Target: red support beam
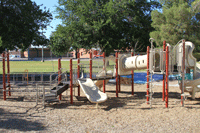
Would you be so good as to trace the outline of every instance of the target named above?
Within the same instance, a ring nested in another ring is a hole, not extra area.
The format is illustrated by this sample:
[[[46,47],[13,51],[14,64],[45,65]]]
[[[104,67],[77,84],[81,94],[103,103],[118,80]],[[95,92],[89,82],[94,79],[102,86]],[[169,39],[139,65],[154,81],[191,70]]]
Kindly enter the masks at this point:
[[[166,50],[166,82],[165,87],[166,85],[166,89],[165,92],[166,90],[165,95],[165,105],[167,109],[168,107],[168,86],[169,78],[168,80],[169,72],[169,48],[167,45]]]
[[[78,63],[77,72],[77,77],[79,80],[80,76],[80,53],[78,51],[77,58],[77,65]],[[78,96],[80,96],[80,85],[78,85]]]
[[[3,67],[3,99],[6,100],[6,84],[5,71],[5,53],[2,53],[2,56],[3,60],[2,61],[3,65],[2,63]]]
[[[59,57],[58,62],[58,84],[62,83],[61,82],[61,59]],[[61,100],[62,94],[59,95],[59,100]]]
[[[61,63],[60,64],[61,60],[59,57],[58,62],[58,84],[60,84],[61,80],[61,74],[60,76],[61,72],[61,65],[60,67]]]
[[[103,69],[105,70],[105,52],[103,52],[103,67],[104,65]],[[103,91],[105,94],[106,89],[105,91],[105,81],[107,80],[103,80]]]
[[[72,59],[70,59],[70,103],[73,104],[73,76],[72,63]]]
[[[162,97],[162,101],[165,101],[165,73],[163,73],[163,88]],[[165,57],[164,56],[164,51],[166,51],[165,47],[166,49],[166,41],[163,41],[163,61]]]
[[[147,98],[147,104],[149,104],[149,73],[150,75],[149,70],[149,57],[150,51],[150,47],[148,45],[147,50],[147,94],[146,92]]]
[[[121,78],[119,74],[118,77],[118,92],[121,92],[121,87],[120,78]]]
[[[118,97],[118,52],[116,52],[115,55],[116,59],[115,64],[116,62],[116,97]]]
[[[90,53],[90,79],[92,79],[92,50]]]
[[[183,40],[183,52],[182,65],[182,80],[181,84],[182,84],[181,90],[181,94],[184,94],[184,87],[185,73],[185,40]],[[181,105],[184,106],[184,100],[183,102],[184,99],[183,98],[185,97],[181,96]]]
[[[134,70],[132,70],[131,73],[132,79],[131,77],[132,83],[132,95],[134,95]],[[131,52],[131,56],[134,56],[134,54],[135,53]]]
[[[121,87],[120,78],[121,78],[119,74],[118,77],[118,89],[119,91],[117,92],[121,92]],[[118,52],[118,58],[119,56],[120,52]]]
[[[11,96],[10,87],[11,89],[10,80],[10,67],[9,56],[9,52],[7,52],[7,78],[8,84],[8,88],[9,92],[8,90],[8,95]]]

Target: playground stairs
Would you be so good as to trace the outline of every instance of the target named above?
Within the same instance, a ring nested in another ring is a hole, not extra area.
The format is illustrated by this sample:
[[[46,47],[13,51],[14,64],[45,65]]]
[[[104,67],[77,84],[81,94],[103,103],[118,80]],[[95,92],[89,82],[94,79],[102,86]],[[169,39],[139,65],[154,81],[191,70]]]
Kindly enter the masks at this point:
[[[67,84],[61,83],[51,89],[50,92],[51,93],[45,94],[44,99],[45,97],[45,102],[50,103],[55,102],[59,102],[59,99],[58,101],[57,96],[61,94],[69,88],[69,84]]]

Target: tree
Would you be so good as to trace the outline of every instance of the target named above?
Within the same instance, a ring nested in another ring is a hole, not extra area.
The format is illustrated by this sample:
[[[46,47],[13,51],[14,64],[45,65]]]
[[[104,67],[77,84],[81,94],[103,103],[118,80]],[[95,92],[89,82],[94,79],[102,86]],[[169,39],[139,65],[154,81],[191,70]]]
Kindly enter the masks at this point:
[[[24,50],[29,47],[30,44],[37,45],[47,44],[47,40],[45,36],[39,30],[45,29],[49,24],[52,18],[52,16],[50,12],[49,14],[49,10],[45,11],[42,11],[38,5],[30,0],[1,0],[0,3],[0,21],[0,35],[2,40],[2,44],[0,46],[0,52],[4,51],[5,49],[12,50],[16,48],[20,48],[20,49]]]
[[[200,16],[200,11],[193,8],[195,6],[191,6],[197,1],[191,0],[178,0],[174,1],[170,0],[161,0],[162,4],[163,4],[163,8],[162,12],[160,12],[156,10],[152,12],[152,25],[155,29],[155,31],[151,32],[150,35],[152,38],[156,39],[159,44],[162,44],[162,41],[165,40],[171,44],[174,45],[180,40],[182,39],[186,39],[187,41],[191,41],[195,44],[199,44],[200,42],[200,32],[199,34],[200,26],[200,22],[199,24]]]
[[[69,51],[69,50],[71,46],[71,41],[70,41],[71,39],[69,35],[67,27],[61,26],[63,25],[58,25],[56,29],[56,31],[51,34],[49,46],[52,50],[52,52],[56,55],[60,55],[60,56],[64,54]]]
[[[104,51],[108,54],[116,49],[124,49],[134,47],[135,43],[139,41],[139,45],[145,45],[149,44],[148,39],[149,41],[149,32],[153,30],[151,26],[151,19],[150,14],[153,9],[159,7],[159,3],[152,1],[148,2],[145,0],[113,0],[75,0],[77,1],[71,0],[59,0],[59,6],[57,10],[59,14],[57,17],[62,19],[63,24],[69,31],[71,39],[72,39],[71,44],[73,48],[82,47],[88,49],[95,47],[99,47],[103,51]]]
[[[192,3],[193,10],[198,12],[200,9],[200,0],[197,0]]]

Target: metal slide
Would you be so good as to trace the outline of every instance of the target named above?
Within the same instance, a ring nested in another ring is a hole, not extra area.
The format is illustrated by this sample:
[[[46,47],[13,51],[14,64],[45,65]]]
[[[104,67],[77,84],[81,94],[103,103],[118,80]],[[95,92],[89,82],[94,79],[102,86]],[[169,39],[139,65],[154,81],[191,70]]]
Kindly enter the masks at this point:
[[[82,89],[84,93],[90,102],[95,103],[101,103],[106,101],[107,99],[108,98],[106,93],[101,92],[95,84],[90,78],[85,78],[87,79],[78,79],[78,82]]]

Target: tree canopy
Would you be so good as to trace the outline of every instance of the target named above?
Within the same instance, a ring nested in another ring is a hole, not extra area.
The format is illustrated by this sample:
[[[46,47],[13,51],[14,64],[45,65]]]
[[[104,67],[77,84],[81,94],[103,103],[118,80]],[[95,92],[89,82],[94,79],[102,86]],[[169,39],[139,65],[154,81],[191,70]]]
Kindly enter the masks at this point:
[[[69,33],[67,32],[70,30],[66,29],[69,27],[65,27],[61,25],[58,25],[56,29],[56,31],[51,34],[49,46],[53,51],[54,54],[56,55],[60,55],[64,54],[69,51],[69,50],[71,46],[71,38]]]
[[[156,39],[159,44],[162,44],[162,41],[165,40],[171,44],[174,45],[180,40],[182,39],[186,39],[187,41],[191,41],[195,44],[199,44],[200,42],[200,31],[199,33],[200,27],[200,10],[198,10],[200,6],[196,4],[200,1],[198,0],[175,0],[177,1],[171,0],[161,0],[159,1],[163,4],[163,8],[162,12],[155,10],[152,13],[152,25],[155,29],[155,31],[153,31],[149,34],[152,38]]]
[[[156,8],[160,7],[159,3],[152,1],[148,2],[147,0],[94,0],[59,0],[59,6],[56,11],[59,13],[58,18],[62,19],[63,28],[66,27],[65,33],[63,32],[61,33],[69,37],[69,42],[73,48],[84,48],[89,49],[93,47],[99,47],[103,51],[107,53],[111,52],[115,49],[125,49],[133,47],[138,41],[138,44],[146,46],[149,42],[149,33],[155,29],[151,27],[151,11]],[[55,47],[63,44],[55,43],[51,43],[51,47]],[[57,31],[51,35],[53,38],[56,34],[61,32]],[[61,51],[56,51],[59,53],[64,53]],[[58,27],[57,30],[61,30]],[[63,48],[62,50],[67,50]]]
[[[52,18],[52,16],[48,9],[44,11],[40,8],[40,6],[30,0],[1,0],[0,3],[0,34],[2,42],[2,44],[0,44],[0,53],[6,49],[11,50],[18,48],[24,50],[30,46],[30,44],[36,45],[40,45],[47,44],[47,40],[40,30],[45,29],[49,24]]]

